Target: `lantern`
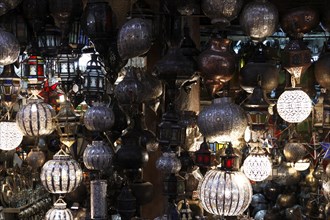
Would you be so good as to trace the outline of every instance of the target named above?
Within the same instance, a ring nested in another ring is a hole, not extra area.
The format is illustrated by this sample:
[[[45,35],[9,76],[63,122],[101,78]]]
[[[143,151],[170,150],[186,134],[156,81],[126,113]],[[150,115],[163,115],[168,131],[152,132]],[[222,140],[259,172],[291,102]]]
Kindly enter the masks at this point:
[[[234,151],[230,144],[225,151],[225,155],[221,156],[221,167],[213,170],[209,170],[204,177],[200,182],[198,188],[198,194],[202,204],[203,208],[208,212],[216,215],[225,216],[237,216],[242,214],[248,207],[252,199],[252,187],[250,182],[245,175],[241,172],[239,172],[237,167],[235,167],[235,159],[237,156],[233,153]]]
[[[121,191],[117,199],[117,208],[118,212],[120,215],[121,219],[125,220],[129,220],[130,219],[134,216],[136,209],[136,199],[133,195],[130,189],[126,186],[124,186]]]
[[[284,147],[283,152],[285,157],[288,162],[296,162],[303,159],[308,153],[303,143],[299,143],[299,142],[294,140],[290,140]]]
[[[92,144],[87,145],[87,146],[84,151],[83,156],[83,161],[87,169],[94,170],[104,170],[110,167],[111,163],[112,163],[113,153],[108,145],[103,141],[93,141]]]
[[[195,161],[195,165],[201,167],[207,167],[211,165],[211,153],[210,148],[206,141],[206,139],[204,136],[204,140],[200,146],[199,150],[195,151],[195,157],[196,157]]]
[[[85,46],[87,46],[91,43],[90,42],[88,38],[83,32],[79,19],[78,21],[74,21],[71,27],[71,31],[69,33],[69,44],[73,49],[73,51],[77,53],[81,53],[81,49]]]
[[[88,108],[84,115],[84,124],[87,129],[91,131],[105,131],[110,130],[110,129],[114,124],[115,120],[113,110],[101,103],[95,103],[93,107]]]
[[[310,166],[311,162],[309,159],[302,159],[297,161],[293,164],[293,168],[297,170],[298,171],[303,171],[307,170]]]
[[[216,141],[233,141],[237,140],[242,137],[244,133],[247,126],[247,118],[243,109],[239,106],[232,102],[231,97],[223,97],[214,99],[212,105],[206,107],[200,112],[197,120],[197,124],[201,133],[211,142]]]
[[[15,102],[19,92],[21,79],[16,75],[13,64],[11,64],[5,66],[3,72],[0,76],[0,90],[2,98],[0,99],[6,102],[12,104]]]
[[[310,98],[305,92],[301,90],[296,88],[292,88],[292,89],[285,90],[280,96],[277,101],[277,111],[280,117],[284,120],[291,123],[299,123],[303,121],[310,115],[312,108],[312,102]]]
[[[91,208],[91,219],[107,219],[107,181],[105,180],[92,180],[91,183],[90,200],[91,200],[90,204]]]
[[[243,171],[244,173],[247,177],[248,178],[253,181],[262,181],[264,180],[271,174],[272,170],[272,165],[269,158],[266,156],[262,149],[258,148],[253,151],[250,154],[244,161],[243,166]]]
[[[44,59],[39,55],[36,54],[38,53],[32,53],[24,63],[24,77],[26,77],[28,81],[28,83],[30,87],[34,87],[41,88],[41,86],[43,83],[45,79],[45,75],[44,71],[45,63]]]
[[[18,147],[22,141],[23,139],[23,135],[17,124],[14,122],[7,122],[4,121],[0,122],[0,148],[1,150],[5,150],[7,151],[12,150]]]
[[[275,5],[266,0],[255,0],[245,5],[240,15],[240,24],[242,28],[251,39],[255,41],[261,41],[270,36],[276,31],[278,23],[279,18],[278,17],[278,13],[277,9]]]
[[[39,168],[43,166],[46,160],[46,156],[45,156],[44,152],[43,152],[38,148],[34,149],[31,149],[27,156],[26,161],[29,166],[35,171],[39,169]]]
[[[66,204],[67,205],[62,199],[58,199],[55,203],[53,208],[49,210],[46,214],[45,220],[54,220],[52,219],[61,220],[73,220],[73,216],[70,210],[66,208]]]
[[[48,24],[46,24],[44,31],[37,36],[38,46],[40,48],[38,48],[41,52],[42,55],[46,57],[52,57],[56,56],[57,53],[60,45],[61,43],[61,30],[54,25]]]
[[[175,153],[173,152],[165,152],[157,159],[156,163],[156,167],[157,169],[166,173],[177,173],[180,171],[181,167],[181,163],[179,159],[180,158],[177,158]]]
[[[66,154],[62,149],[54,155],[52,160],[47,161],[42,168],[40,176],[41,182],[48,192],[55,194],[62,194],[69,193],[75,190],[80,184],[82,180],[82,171],[80,166],[77,161],[73,160],[71,156]]]
[[[51,134],[54,130],[55,126],[54,125],[53,118],[55,115],[55,113],[51,106],[45,103],[41,100],[34,96],[29,100],[27,105],[23,106],[17,113],[16,118],[16,122],[24,135],[29,136],[37,137]]]
[[[0,28],[0,65],[4,65],[2,66],[8,65],[14,63],[17,59],[19,55],[20,51],[20,46],[18,41],[14,35]]]
[[[169,200],[177,198],[179,196],[180,196],[184,195],[185,191],[185,179],[181,176],[177,174],[172,173],[167,175],[166,175],[163,181],[163,195],[169,197]]]

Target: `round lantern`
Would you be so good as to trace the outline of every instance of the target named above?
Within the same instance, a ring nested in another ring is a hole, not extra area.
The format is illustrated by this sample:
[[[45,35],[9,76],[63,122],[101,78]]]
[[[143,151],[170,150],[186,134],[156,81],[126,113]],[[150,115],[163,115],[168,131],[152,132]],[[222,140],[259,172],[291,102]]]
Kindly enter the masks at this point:
[[[180,171],[182,165],[179,159],[174,152],[164,152],[160,158],[156,161],[156,167],[157,169],[166,173],[176,173]]]
[[[307,154],[308,153],[304,145],[301,143],[293,141],[291,141],[285,145],[283,152],[285,157],[288,162],[296,162],[304,158]]]
[[[46,214],[45,220],[54,220],[52,219],[61,220],[73,220],[73,216],[70,210],[66,208],[66,204],[67,205],[62,199],[58,199],[55,203],[53,208],[49,210]]]
[[[37,137],[50,134],[54,131],[55,127],[54,125],[53,118],[55,116],[55,112],[51,106],[45,103],[39,99],[33,98],[28,100],[28,104],[22,107],[17,113],[16,118],[16,122],[24,135],[29,136]]]
[[[82,180],[82,171],[80,166],[78,162],[71,158],[71,156],[67,154],[62,150],[61,150],[54,155],[52,160],[47,161],[42,168],[40,176],[41,182],[48,192],[55,194],[62,194],[69,193],[75,190],[80,184]]]
[[[84,151],[83,156],[83,161],[87,169],[94,170],[103,170],[110,167],[112,161],[113,155],[113,154],[109,146],[103,141],[93,141],[92,144],[87,145],[87,146]]]
[[[8,65],[14,63],[17,59],[19,55],[20,51],[20,46],[18,41],[14,35],[8,32],[7,32],[0,28],[0,65],[4,65],[2,66]]]
[[[235,157],[233,154],[233,149],[229,150],[227,147],[226,152],[226,156],[222,157],[222,164],[221,168],[210,170],[206,173],[204,177],[200,182],[198,188],[198,192],[199,198],[204,209],[208,212],[216,215],[225,216],[237,216],[242,214],[248,207],[252,199],[252,187],[250,182],[245,175],[241,172],[237,171],[238,169],[233,167],[235,163],[233,161]]]
[[[41,150],[37,148],[35,149],[31,149],[27,156],[25,160],[26,160],[27,164],[34,170],[36,170],[43,166],[44,162],[45,164],[46,158],[44,152],[40,151]]]
[[[220,27],[225,27],[230,25],[230,21],[231,21],[236,18],[241,9],[243,4],[243,0],[233,0],[229,1],[225,0],[202,0],[201,5],[201,7],[205,15],[211,19],[212,24],[216,24],[222,26]]]
[[[255,0],[251,2],[244,6],[243,10],[240,16],[240,24],[242,28],[251,39],[257,41],[261,41],[267,37],[272,35],[276,31],[278,23],[279,18],[278,17],[278,13],[277,9],[275,5],[266,0]]]
[[[118,46],[118,51],[120,56],[123,60],[131,58],[142,55],[148,52],[151,46],[152,38],[152,24],[150,20],[139,18],[133,18],[126,22],[120,29],[117,42]]]
[[[321,55],[317,61],[315,63],[314,73],[315,75],[316,81],[323,87],[329,90],[330,88],[330,53],[326,53],[326,54]]]
[[[200,113],[197,120],[197,124],[199,128],[201,133],[211,142],[216,141],[230,141],[237,140],[242,137],[244,133],[247,126],[247,118],[243,109],[239,106],[232,102],[231,98],[227,97],[220,98],[214,99],[212,105],[204,108]]]
[[[281,118],[286,121],[292,123],[299,123],[303,121],[310,115],[312,108],[312,102],[309,96],[303,91],[299,89],[291,89],[283,92],[278,99],[277,104],[277,111]]]
[[[6,151],[12,150],[19,146],[23,139],[23,135],[21,131],[15,122],[6,122],[2,121],[4,122],[0,122],[0,149],[3,150],[8,150]]]
[[[262,153],[256,152],[258,153],[252,153],[244,160],[243,167],[243,171],[246,176],[251,180],[256,181],[262,181],[264,180],[271,174],[272,170],[272,165],[269,158],[263,153]]]
[[[91,107],[85,112],[84,117],[84,123],[86,128],[91,131],[106,131],[110,129],[114,124],[114,114],[112,110],[108,107],[104,105],[99,104],[95,104],[95,105]]]

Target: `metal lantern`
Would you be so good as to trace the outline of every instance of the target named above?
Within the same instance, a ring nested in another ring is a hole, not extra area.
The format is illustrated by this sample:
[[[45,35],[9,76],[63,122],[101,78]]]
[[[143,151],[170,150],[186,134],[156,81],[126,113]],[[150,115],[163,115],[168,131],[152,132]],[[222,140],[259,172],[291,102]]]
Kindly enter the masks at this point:
[[[67,207],[66,209],[67,204],[65,203],[63,199],[59,199],[54,203],[54,207],[47,212],[45,218],[45,220],[73,220],[73,216],[71,212]]]
[[[200,148],[196,151],[195,152],[195,165],[201,167],[209,167],[211,164],[211,153],[210,148],[207,142],[206,143],[206,139],[204,136],[204,140],[200,146]]]
[[[61,30],[54,25],[48,24],[46,24],[46,25],[43,32],[40,33],[37,37],[38,44],[38,48],[41,52],[42,55],[46,57],[52,57],[56,56],[57,53],[61,43]]]
[[[3,150],[8,150],[6,151],[12,150],[19,146],[23,139],[23,134],[16,123],[14,122],[7,122],[3,121],[1,122],[0,123],[0,149]]]
[[[298,161],[303,159],[307,154],[308,152],[305,147],[303,143],[299,143],[299,142],[294,140],[290,140],[284,147],[283,152],[285,157],[288,162],[298,162]]]
[[[299,123],[305,120],[310,114],[312,110],[312,102],[309,96],[303,91],[297,88],[293,88],[291,89],[285,90],[280,96],[277,101],[277,111],[280,117],[284,120],[291,123]]]
[[[109,130],[113,126],[115,121],[114,114],[113,110],[103,104],[99,103],[95,103],[92,107],[88,108],[84,115],[84,119],[83,117],[85,127],[89,130],[92,131],[105,131]]]
[[[60,141],[68,147],[72,146],[76,139],[77,128],[78,128],[80,118],[79,117],[74,111],[74,110],[70,102],[66,101],[65,101],[61,103],[59,112],[58,113],[55,117],[56,130],[60,137]]]
[[[229,0],[231,1],[225,0],[202,0],[201,3],[201,7],[205,15],[211,19],[212,24],[222,25],[220,26],[223,27],[229,26],[231,21],[236,18],[241,9],[243,5],[243,0]]]
[[[112,165],[113,154],[112,150],[111,150],[109,145],[108,145],[103,141],[93,141],[92,144],[87,145],[87,146],[84,151],[83,156],[83,162],[87,169],[94,170],[104,170],[110,167],[111,163]]]
[[[152,37],[152,25],[150,21],[146,19],[138,18],[134,18],[127,21],[121,28],[119,32],[117,41],[118,47],[118,51],[120,56],[123,60],[131,58],[142,55],[148,52],[151,47]]]
[[[178,173],[181,169],[181,163],[179,159],[174,152],[165,152],[157,159],[156,164],[156,168],[161,171],[167,173]]]
[[[126,186],[124,186],[121,191],[118,197],[117,198],[117,208],[118,212],[120,215],[121,219],[126,220],[130,220],[134,215],[136,211],[136,199],[133,195],[131,189]]]
[[[200,112],[197,120],[197,124],[201,132],[208,140],[212,142],[217,141],[228,142],[235,141],[242,137],[244,133],[247,126],[247,118],[243,109],[239,106],[232,102],[231,97],[223,97],[221,98],[214,99],[212,105],[206,107]]]
[[[0,96],[2,101],[6,102],[11,104],[15,102],[19,92],[21,79],[16,75],[13,64],[12,64],[4,66],[3,72],[0,76],[0,90],[1,94]]]
[[[16,122],[24,135],[28,136],[37,137],[50,134],[54,131],[55,127],[54,125],[53,118],[55,116],[55,112],[51,106],[45,103],[41,100],[35,97],[29,99],[27,104],[22,107],[16,114]]]
[[[80,184],[82,180],[82,170],[78,162],[74,160],[71,156],[66,154],[62,149],[54,155],[52,160],[47,161],[41,169],[40,178],[43,185],[48,192],[55,194],[62,194],[69,193],[75,190]]]
[[[34,148],[36,149],[31,149],[27,156],[25,160],[30,167],[35,171],[42,167],[44,164],[46,160],[46,157],[43,151],[42,151],[38,148]]]
[[[75,20],[71,26],[71,30],[69,33],[69,44],[73,49],[76,53],[80,53],[82,48],[85,46],[87,46],[91,43],[90,42],[88,38],[83,32],[82,28],[81,27],[80,20],[76,21]]]
[[[83,84],[83,92],[88,102],[92,101],[96,101],[104,94],[106,89],[105,86],[105,72],[103,68],[102,69],[102,65],[98,60],[98,56],[95,54],[91,54],[91,59],[87,64],[86,70],[83,74],[84,81]]]
[[[226,147],[225,154],[221,158],[221,166],[217,169],[210,170],[206,173],[204,177],[200,182],[198,188],[198,194],[202,204],[203,208],[208,212],[216,215],[225,216],[237,216],[242,214],[248,207],[252,199],[252,187],[250,182],[245,175],[241,172],[239,172],[237,167],[235,167],[235,158],[237,157],[234,153],[233,149],[230,144],[227,149]]]
[[[178,198],[176,197],[180,196],[184,195],[185,191],[185,179],[181,176],[177,174],[172,173],[165,176],[163,182],[163,195],[164,195],[170,198],[168,200]]]
[[[36,87],[41,88],[42,84],[44,83],[45,77],[45,72],[44,70],[45,66],[45,62],[43,58],[43,57],[40,56],[33,53],[25,60],[24,64],[24,77],[26,77],[28,81],[29,86],[32,87]]]
[[[13,9],[18,6],[21,1],[22,0],[2,0],[1,3],[0,12],[0,16],[5,14],[9,11]]]
[[[272,35],[277,29],[279,18],[277,9],[275,5],[266,0],[255,0],[245,5],[240,15],[240,25],[247,35],[251,37],[251,39],[259,42]]]
[[[107,180],[93,180],[94,181],[91,181],[90,199],[91,213],[91,219],[107,219]]]
[[[18,41],[14,35],[0,28],[0,65],[4,65],[2,66],[8,65],[14,63],[17,59],[19,55],[20,51],[20,46]]]

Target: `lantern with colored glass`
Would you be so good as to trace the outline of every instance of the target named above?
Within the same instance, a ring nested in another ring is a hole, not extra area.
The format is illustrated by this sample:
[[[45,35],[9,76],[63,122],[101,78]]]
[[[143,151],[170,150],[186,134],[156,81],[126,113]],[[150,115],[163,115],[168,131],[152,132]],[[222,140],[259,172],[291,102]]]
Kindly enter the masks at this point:
[[[252,149],[252,150],[249,156],[244,160],[243,167],[243,171],[244,173],[250,180],[255,181],[262,181],[264,180],[271,174],[272,170],[272,165],[269,158],[265,155],[265,151],[258,146],[256,148]]]
[[[80,184],[82,180],[82,170],[78,162],[74,160],[71,156],[67,154],[61,149],[54,155],[52,160],[47,161],[42,168],[40,175],[41,182],[47,191],[54,194],[62,194],[69,193],[75,190]]]
[[[42,57],[36,53],[31,53],[31,54],[26,61],[25,59],[24,66],[24,77],[26,77],[28,81],[28,86],[31,88],[41,89],[42,84],[44,83],[45,77],[44,69],[45,67],[45,62],[43,58],[44,57]]]
[[[56,130],[60,137],[60,139],[61,143],[62,143],[68,147],[70,147],[74,144],[77,130],[79,123],[79,116],[75,113],[71,104],[69,101],[63,101],[60,106],[60,110],[56,116],[55,117]]]
[[[15,102],[19,92],[21,79],[16,75],[13,64],[12,64],[4,66],[3,72],[0,76],[0,94],[2,102],[8,106],[6,107],[11,107],[11,105]]]
[[[86,70],[83,74],[84,79],[83,86],[83,91],[86,98],[87,103],[91,102],[92,101],[98,101],[100,98],[105,92],[105,73],[103,68],[101,62],[98,61],[98,56],[95,54],[91,54],[91,59],[87,64]]]
[[[66,209],[67,204],[65,203],[63,199],[59,198],[54,204],[54,207],[47,212],[46,215],[45,220],[54,220],[52,219],[61,220],[73,220],[73,216],[71,212],[67,207]]]
[[[204,209],[208,212],[216,215],[225,216],[237,216],[242,214],[248,207],[252,199],[252,187],[250,182],[247,178],[242,172],[238,171],[237,162],[236,163],[237,157],[234,153],[234,150],[231,144],[229,144],[225,150],[225,154],[221,156],[221,166],[216,169],[210,170],[206,173],[204,177],[200,182],[198,188],[198,194],[202,205]]]
[[[206,139],[204,136],[204,140],[200,146],[199,151],[198,149],[195,153],[195,165],[200,167],[201,171],[205,171],[206,173],[206,169],[211,165],[211,153],[210,148],[207,142],[206,143]]]

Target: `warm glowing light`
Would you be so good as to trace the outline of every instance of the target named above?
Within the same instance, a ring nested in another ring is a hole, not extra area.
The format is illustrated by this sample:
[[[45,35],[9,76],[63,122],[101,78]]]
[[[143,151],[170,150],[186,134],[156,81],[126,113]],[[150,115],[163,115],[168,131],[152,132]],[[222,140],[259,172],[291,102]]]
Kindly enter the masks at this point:
[[[243,171],[246,176],[251,180],[256,181],[262,181],[266,179],[271,173],[272,169],[272,165],[269,159],[266,155],[262,154],[251,154],[244,160],[243,167]]]
[[[308,159],[304,159],[300,160],[296,161],[298,162],[293,163],[293,168],[294,168],[298,171],[303,171],[307,170],[310,166],[310,160]]]
[[[19,128],[15,122],[0,122],[0,149],[3,150],[8,150],[6,151],[12,150],[19,146],[23,139],[23,135]]]

